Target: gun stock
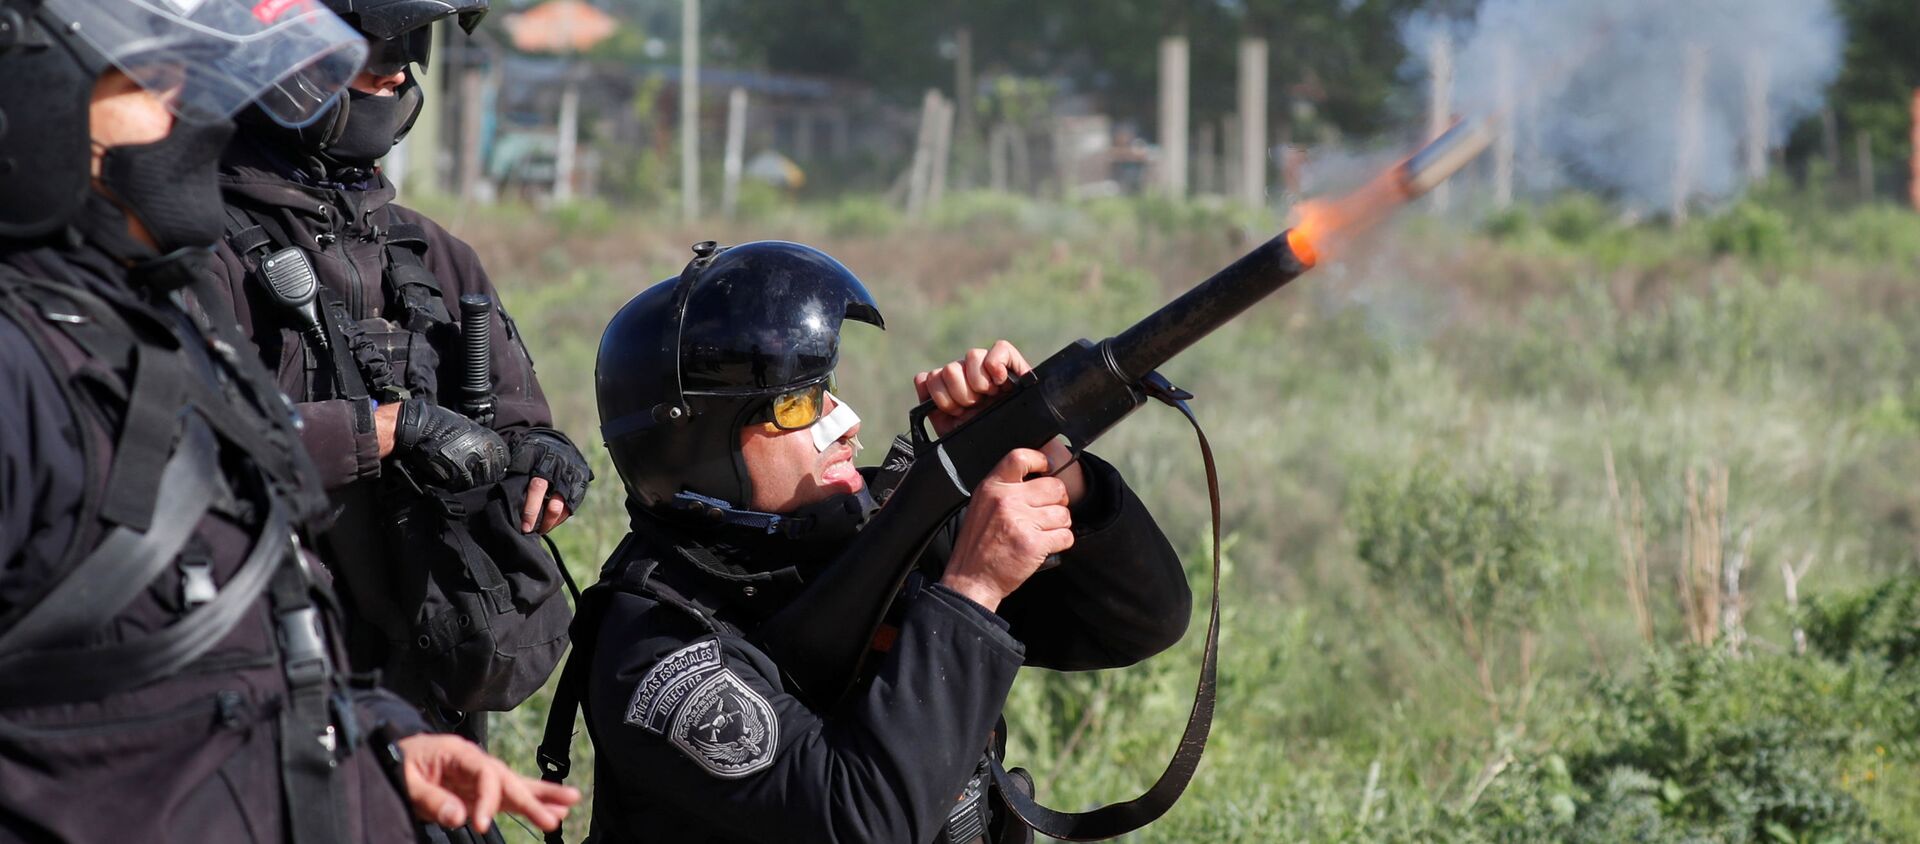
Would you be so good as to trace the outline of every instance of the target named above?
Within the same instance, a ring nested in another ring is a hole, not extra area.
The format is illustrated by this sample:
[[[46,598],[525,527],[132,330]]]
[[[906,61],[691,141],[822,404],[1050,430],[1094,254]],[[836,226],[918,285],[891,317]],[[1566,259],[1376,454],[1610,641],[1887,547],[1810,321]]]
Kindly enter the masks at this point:
[[[846,549],[800,596],[760,626],[756,637],[802,698],[826,707],[842,698],[859,676],[872,639],[905,580],[940,527],[968,501],[971,491],[1011,449],[1040,447],[1063,435],[1077,449],[1084,449],[1148,399],[1141,385],[1158,367],[1311,268],[1314,255],[1304,243],[1296,251],[1291,230],[1272,239],[1124,331],[1098,343],[1077,339],[1018,380],[1016,390],[937,441],[926,438],[925,419],[932,406],[924,403],[910,414],[916,447],[913,464],[883,506]]]

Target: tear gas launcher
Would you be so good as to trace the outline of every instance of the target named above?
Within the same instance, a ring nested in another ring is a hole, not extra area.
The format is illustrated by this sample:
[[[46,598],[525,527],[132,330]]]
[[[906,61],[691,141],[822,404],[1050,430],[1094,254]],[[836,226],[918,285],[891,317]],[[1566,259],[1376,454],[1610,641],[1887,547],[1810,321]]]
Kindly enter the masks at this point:
[[[852,541],[841,560],[827,567],[792,603],[761,625],[756,637],[805,700],[827,709],[844,696],[860,675],[870,644],[904,581],[939,528],[967,503],[970,493],[1011,449],[1040,447],[1063,436],[1077,452],[1153,397],[1177,404],[1188,396],[1173,388],[1154,370],[1314,266],[1322,249],[1432,188],[1473,159],[1493,138],[1486,121],[1462,122],[1362,189],[1340,201],[1303,207],[1298,224],[1259,246],[1124,331],[1100,341],[1076,340],[1037,366],[993,404],[936,440],[925,430],[932,403],[924,403],[910,413],[913,462],[881,508]],[[1218,623],[1218,572],[1197,703],[1173,765],[1140,799],[1076,815],[1064,815],[1016,798],[1016,814],[1040,831],[1076,841],[1110,837],[1149,822],[1170,807],[1191,774],[1191,763],[1182,774],[1181,756],[1196,765],[1208,731]]]

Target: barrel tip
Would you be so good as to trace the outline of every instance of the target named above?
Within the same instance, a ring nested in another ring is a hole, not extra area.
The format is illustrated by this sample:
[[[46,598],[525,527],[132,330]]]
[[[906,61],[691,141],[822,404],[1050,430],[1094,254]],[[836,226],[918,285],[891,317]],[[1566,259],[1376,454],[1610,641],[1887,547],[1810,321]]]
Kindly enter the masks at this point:
[[[1307,234],[1299,228],[1295,227],[1287,231],[1285,236],[1287,245],[1294,256],[1300,263],[1310,268],[1316,265],[1318,260],[1317,252]]]

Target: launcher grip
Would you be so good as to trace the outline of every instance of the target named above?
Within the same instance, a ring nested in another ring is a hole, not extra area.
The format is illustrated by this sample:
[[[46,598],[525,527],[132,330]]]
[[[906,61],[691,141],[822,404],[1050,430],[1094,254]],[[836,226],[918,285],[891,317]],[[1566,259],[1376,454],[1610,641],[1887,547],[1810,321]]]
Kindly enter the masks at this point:
[[[492,299],[484,294],[464,294],[459,299],[461,330],[462,365],[458,382],[460,409],[463,414],[484,425],[491,423],[494,407],[491,366],[492,360],[492,315],[495,307]]]

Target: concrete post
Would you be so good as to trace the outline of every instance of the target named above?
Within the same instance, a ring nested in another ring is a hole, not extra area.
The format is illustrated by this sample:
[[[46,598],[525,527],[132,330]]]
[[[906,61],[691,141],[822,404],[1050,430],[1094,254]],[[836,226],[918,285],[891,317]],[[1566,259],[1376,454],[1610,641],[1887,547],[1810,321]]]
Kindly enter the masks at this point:
[[[682,0],[682,43],[680,99],[680,126],[682,207],[683,217],[690,221],[698,217],[700,210],[698,127],[699,109],[699,37],[700,15],[699,0]]]
[[[1693,186],[1694,173],[1703,143],[1702,126],[1708,53],[1703,45],[1691,44],[1686,49],[1676,132],[1677,143],[1670,206],[1670,221],[1676,226],[1685,223],[1688,217],[1688,202]]]
[[[579,95],[578,82],[574,75],[574,70],[570,66],[560,102],[558,120],[558,136],[552,197],[556,204],[572,203],[574,196],[574,179],[577,168],[577,154]]]
[[[745,125],[747,113],[747,91],[736,86],[729,93],[723,172],[722,214],[730,219],[735,215],[743,170]]]
[[[405,157],[402,189],[411,196],[436,195],[443,191],[440,167],[444,143],[442,114],[446,101],[443,77],[446,72],[444,65],[431,73],[415,65],[410,70],[425,96],[425,105],[406,140],[407,152]],[[446,21],[431,26],[431,48],[433,55],[445,55]]]
[[[1187,182],[1188,109],[1189,97],[1189,47],[1186,37],[1174,36],[1161,40],[1159,52],[1159,124],[1158,139],[1162,153],[1160,173],[1162,190],[1169,196],[1175,198],[1185,197]]]
[[[484,178],[483,139],[486,113],[489,100],[487,93],[489,71],[484,71],[477,68],[468,68],[463,73],[461,81],[461,126],[462,142],[460,146],[459,195],[464,202],[481,201],[481,183]]]
[[[1240,132],[1237,193],[1238,201],[1250,207],[1259,207],[1266,204],[1269,172],[1268,111],[1267,83],[1269,70],[1268,43],[1264,39],[1248,38],[1241,40],[1239,48],[1238,118]]]
[[[1768,98],[1769,78],[1769,67],[1766,54],[1757,49],[1748,53],[1745,71],[1746,116],[1745,137],[1745,168],[1748,181],[1756,184],[1764,180],[1768,173],[1768,153],[1770,145],[1770,115]]]
[[[1434,36],[1431,42],[1429,61],[1430,79],[1428,140],[1439,137],[1449,128],[1453,120],[1451,99],[1454,73],[1452,45],[1450,37],[1443,33]],[[1448,182],[1442,182],[1430,192],[1433,210],[1446,212],[1450,205],[1450,194]]]
[[[932,154],[930,158],[929,183],[927,193],[927,205],[931,208],[938,207],[943,200],[949,176],[955,127],[956,105],[940,97],[937,101],[939,106],[932,138]]]
[[[1514,194],[1514,168],[1518,113],[1515,106],[1515,55],[1509,45],[1502,44],[1496,56],[1496,107],[1501,117],[1494,143],[1494,203],[1496,208],[1504,210],[1512,206]]]

